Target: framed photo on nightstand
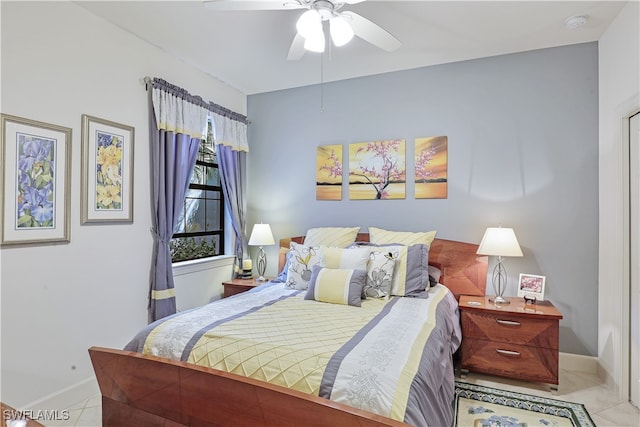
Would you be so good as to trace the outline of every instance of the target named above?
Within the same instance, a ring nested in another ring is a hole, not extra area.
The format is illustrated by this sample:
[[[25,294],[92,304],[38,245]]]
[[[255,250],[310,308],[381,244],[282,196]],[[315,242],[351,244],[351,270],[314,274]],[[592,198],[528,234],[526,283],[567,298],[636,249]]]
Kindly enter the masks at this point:
[[[517,296],[522,297],[526,300],[531,300],[540,301],[544,300],[545,276],[526,274],[520,274]]]

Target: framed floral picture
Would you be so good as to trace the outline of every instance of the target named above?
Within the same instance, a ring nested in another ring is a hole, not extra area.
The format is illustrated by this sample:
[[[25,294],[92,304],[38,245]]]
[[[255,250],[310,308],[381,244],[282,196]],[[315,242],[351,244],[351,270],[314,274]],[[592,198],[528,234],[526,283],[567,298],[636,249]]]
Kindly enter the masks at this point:
[[[133,171],[134,131],[133,127],[87,115],[82,115],[82,141],[81,220],[82,224],[94,222],[104,223],[109,222],[133,222]]]
[[[528,300],[533,300],[540,301],[544,300],[545,281],[547,277],[543,276],[530,274],[519,274],[519,283],[517,295],[518,297],[522,297]]]
[[[0,188],[3,205],[0,214],[2,218],[1,245],[37,244],[70,241],[70,211],[71,129],[64,127],[0,113],[1,142],[0,159],[3,170],[0,174]]]

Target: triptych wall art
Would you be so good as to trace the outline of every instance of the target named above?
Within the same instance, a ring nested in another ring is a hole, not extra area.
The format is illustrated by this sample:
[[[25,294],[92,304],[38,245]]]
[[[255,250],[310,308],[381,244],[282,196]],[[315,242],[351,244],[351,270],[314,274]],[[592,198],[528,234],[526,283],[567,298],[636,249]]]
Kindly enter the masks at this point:
[[[343,145],[333,145],[319,146],[317,150],[316,181],[316,200],[342,200],[343,174],[348,174],[348,196],[350,200],[405,199],[407,178],[406,144],[404,139],[352,143],[348,145],[348,169],[344,172]],[[438,199],[447,198],[447,156],[447,136],[415,138],[413,149],[413,181],[415,199]]]
[[[0,113],[0,162],[2,169],[0,176],[0,196],[3,204],[0,210],[1,234],[0,245],[41,244],[70,241],[70,208],[72,155],[72,129],[60,126]],[[133,206],[133,158],[134,128],[83,114],[82,119],[82,137],[81,222],[132,222]]]

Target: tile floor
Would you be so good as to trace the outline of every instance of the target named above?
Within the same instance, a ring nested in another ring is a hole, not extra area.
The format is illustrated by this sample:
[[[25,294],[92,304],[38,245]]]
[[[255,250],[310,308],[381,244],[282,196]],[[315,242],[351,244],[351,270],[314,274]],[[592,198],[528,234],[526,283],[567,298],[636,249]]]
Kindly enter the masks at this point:
[[[560,370],[560,385],[557,395],[553,395],[545,385],[507,379],[471,373],[462,381],[479,385],[504,389],[580,403],[584,404],[596,425],[600,427],[640,427],[640,411],[629,403],[617,400],[607,388],[603,386],[596,375],[578,371]],[[70,426],[83,427],[101,427],[101,401],[100,396],[93,396],[68,408],[70,416],[69,420],[61,422],[46,423],[47,427]],[[461,379],[458,374],[456,379]]]

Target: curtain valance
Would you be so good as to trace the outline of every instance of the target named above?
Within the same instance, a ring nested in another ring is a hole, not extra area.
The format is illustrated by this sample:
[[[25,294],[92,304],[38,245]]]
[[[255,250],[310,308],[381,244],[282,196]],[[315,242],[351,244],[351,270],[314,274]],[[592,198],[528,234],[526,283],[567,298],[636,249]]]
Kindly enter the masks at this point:
[[[191,103],[159,88],[152,88],[152,99],[157,126],[159,130],[164,130],[187,135],[193,138],[206,139],[207,119],[208,111],[199,106]]]
[[[152,78],[146,77],[145,82],[153,88],[159,88],[175,96],[207,110],[213,113],[231,120],[246,124],[249,124],[247,117],[241,114],[224,107],[213,102],[206,102],[199,96],[191,95],[189,92],[182,88],[169,83],[162,79],[158,78]]]
[[[234,151],[241,151],[248,152],[249,150],[247,136],[247,126],[245,123],[239,122],[217,114],[213,114],[214,124],[214,138],[215,144],[229,147]]]

